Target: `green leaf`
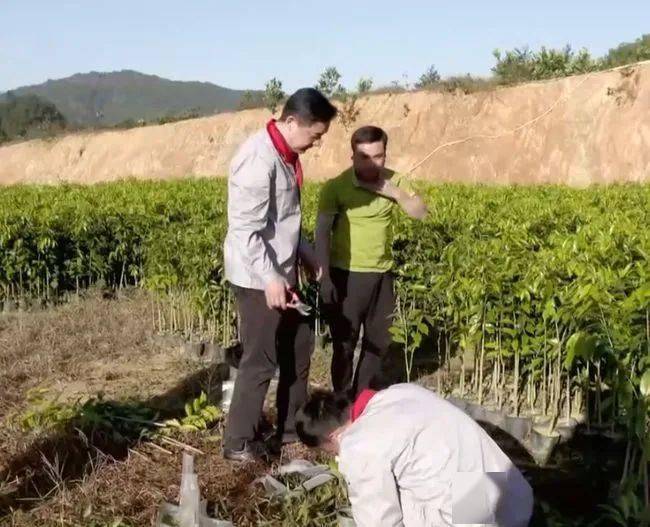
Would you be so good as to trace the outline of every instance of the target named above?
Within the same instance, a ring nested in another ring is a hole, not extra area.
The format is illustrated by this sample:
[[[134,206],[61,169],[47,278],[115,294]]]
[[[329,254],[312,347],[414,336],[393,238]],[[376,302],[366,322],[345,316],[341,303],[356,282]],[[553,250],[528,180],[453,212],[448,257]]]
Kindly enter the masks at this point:
[[[542,316],[545,321],[554,317],[556,313],[555,305],[553,301],[551,300],[550,300],[546,302]]]
[[[589,362],[593,356],[598,342],[597,337],[579,331],[573,334],[568,340],[566,346],[566,355],[564,363],[565,369],[569,370],[574,364],[575,360],[579,358]]]
[[[642,395],[646,398],[650,398],[650,369],[647,369],[641,378],[640,385],[640,391]]]

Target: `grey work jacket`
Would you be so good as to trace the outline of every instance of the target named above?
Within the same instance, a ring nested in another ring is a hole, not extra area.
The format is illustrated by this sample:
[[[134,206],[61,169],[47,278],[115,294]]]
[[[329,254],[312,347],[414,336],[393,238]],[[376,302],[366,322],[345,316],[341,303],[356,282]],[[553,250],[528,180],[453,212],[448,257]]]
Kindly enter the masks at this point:
[[[263,290],[273,280],[284,278],[293,286],[297,276],[296,269],[298,249],[301,242],[301,217],[300,194],[293,168],[284,162],[273,145],[266,129],[262,129],[243,143],[231,161],[228,183],[228,229],[224,244],[224,257],[225,277],[231,284],[246,288]]]

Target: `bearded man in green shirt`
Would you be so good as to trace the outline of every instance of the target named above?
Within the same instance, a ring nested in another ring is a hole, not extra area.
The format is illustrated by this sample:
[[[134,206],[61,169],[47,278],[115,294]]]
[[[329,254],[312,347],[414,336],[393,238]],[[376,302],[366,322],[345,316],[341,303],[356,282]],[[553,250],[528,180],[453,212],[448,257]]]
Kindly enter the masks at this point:
[[[321,295],[330,315],[330,325],[334,349],[331,370],[333,388],[337,392],[351,391],[357,394],[369,386],[372,380],[380,371],[382,358],[388,349],[391,340],[389,331],[395,306],[393,285],[392,230],[396,209],[415,219],[423,219],[428,211],[422,198],[415,194],[404,176],[385,167],[388,137],[383,130],[375,126],[364,126],[353,133],[351,140],[353,166],[325,183],[321,191],[316,232],[316,252],[322,266]],[[362,348],[356,371],[352,372],[354,355],[361,328],[363,328]]]

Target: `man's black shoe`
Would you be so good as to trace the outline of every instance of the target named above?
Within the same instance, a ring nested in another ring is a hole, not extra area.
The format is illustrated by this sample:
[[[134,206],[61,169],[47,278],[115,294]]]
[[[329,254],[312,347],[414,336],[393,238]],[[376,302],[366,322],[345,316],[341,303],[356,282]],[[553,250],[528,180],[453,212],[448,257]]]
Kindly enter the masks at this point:
[[[294,432],[288,432],[283,434],[281,440],[277,433],[268,438],[265,443],[266,447],[271,454],[275,456],[279,456],[282,452],[282,448],[284,445],[296,443],[300,441],[299,436]]]

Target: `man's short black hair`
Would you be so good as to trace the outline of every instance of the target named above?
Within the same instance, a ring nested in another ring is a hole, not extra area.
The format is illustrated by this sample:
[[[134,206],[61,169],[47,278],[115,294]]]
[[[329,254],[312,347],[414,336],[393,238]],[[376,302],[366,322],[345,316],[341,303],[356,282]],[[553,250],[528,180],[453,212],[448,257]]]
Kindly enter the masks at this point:
[[[357,145],[362,144],[368,144],[381,141],[386,148],[388,137],[384,130],[376,126],[363,126],[355,131],[352,135],[351,140],[351,146],[354,153]]]
[[[316,122],[328,123],[337,115],[337,108],[320,92],[314,88],[301,88],[289,97],[284,106],[280,119],[281,121],[285,121],[289,116],[293,116],[302,122],[310,125]]]
[[[301,441],[309,447],[317,447],[326,442],[330,434],[349,420],[352,401],[349,395],[342,395],[324,391],[315,391],[298,411],[296,415],[296,431]]]

